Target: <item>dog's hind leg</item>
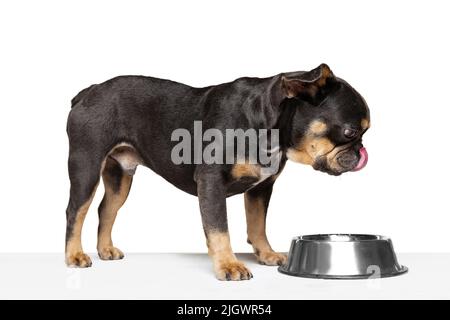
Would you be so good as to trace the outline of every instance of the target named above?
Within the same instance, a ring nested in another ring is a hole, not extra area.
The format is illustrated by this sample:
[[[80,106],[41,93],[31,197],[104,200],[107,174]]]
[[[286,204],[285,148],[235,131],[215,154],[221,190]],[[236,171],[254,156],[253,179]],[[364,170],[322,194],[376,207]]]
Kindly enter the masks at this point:
[[[67,224],[66,232],[65,258],[67,266],[82,267],[90,267],[92,263],[88,255],[83,252],[81,240],[82,227],[86,215],[95,193],[100,177],[100,173],[102,165],[102,159],[97,159],[86,152],[78,151],[76,152],[71,152],[69,156],[69,174],[71,186],[70,189],[70,197],[66,213]]]
[[[118,211],[122,206],[126,200],[132,183],[132,176],[129,172],[125,171],[118,161],[111,157],[107,157],[102,174],[103,181],[105,189],[105,193],[98,210],[99,216],[98,238],[97,247],[99,257],[104,260],[114,260],[121,259],[125,256],[119,249],[113,246],[111,234],[114,222]]]

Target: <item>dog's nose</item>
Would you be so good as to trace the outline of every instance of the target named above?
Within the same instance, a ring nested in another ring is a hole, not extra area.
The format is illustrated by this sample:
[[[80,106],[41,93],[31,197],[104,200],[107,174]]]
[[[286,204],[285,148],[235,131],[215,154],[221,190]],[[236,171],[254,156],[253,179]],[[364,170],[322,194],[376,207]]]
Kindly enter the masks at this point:
[[[337,161],[339,165],[346,169],[350,169],[354,168],[357,164],[358,162],[358,158],[356,154],[352,152],[345,152],[337,157]]]

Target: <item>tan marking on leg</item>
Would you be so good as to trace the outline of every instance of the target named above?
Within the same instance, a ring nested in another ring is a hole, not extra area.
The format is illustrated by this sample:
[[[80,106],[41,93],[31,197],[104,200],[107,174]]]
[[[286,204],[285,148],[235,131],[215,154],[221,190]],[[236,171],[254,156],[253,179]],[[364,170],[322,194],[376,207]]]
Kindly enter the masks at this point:
[[[240,164],[237,164],[233,165],[233,167],[231,171],[231,174],[234,179],[239,179],[243,177],[254,177],[259,179],[260,177],[260,166],[252,164],[244,163]]]
[[[73,225],[71,237],[69,239],[66,244],[66,265],[74,267],[90,267],[92,264],[91,260],[88,255],[83,252],[81,238],[82,229],[85,218],[96,191],[98,184],[97,183],[90,197],[79,209],[76,215],[76,219]]]
[[[284,264],[287,260],[287,256],[284,254],[274,252],[268,241],[266,233],[266,210],[263,199],[258,197],[252,197],[245,193],[244,196],[247,225],[248,242],[252,245],[256,256],[259,262],[266,265],[279,265]]]
[[[105,194],[102,203],[101,212],[99,216],[99,226],[97,246],[99,257],[104,260],[114,260],[121,259],[125,256],[120,249],[113,247],[112,235],[111,237],[112,230],[118,211],[122,206],[126,200],[131,186],[132,178],[124,173],[121,181],[120,190],[115,192],[111,186],[112,182],[109,181],[110,178],[107,173],[103,173],[102,175],[105,188]],[[110,162],[114,160],[106,160]]]
[[[364,130],[368,129],[370,126],[370,121],[366,118],[365,118],[361,120],[361,128]]]
[[[208,253],[213,261],[214,270],[216,277],[220,280],[247,280],[253,277],[251,273],[242,262],[238,261],[231,248],[230,239],[228,232],[207,231],[207,239]]]

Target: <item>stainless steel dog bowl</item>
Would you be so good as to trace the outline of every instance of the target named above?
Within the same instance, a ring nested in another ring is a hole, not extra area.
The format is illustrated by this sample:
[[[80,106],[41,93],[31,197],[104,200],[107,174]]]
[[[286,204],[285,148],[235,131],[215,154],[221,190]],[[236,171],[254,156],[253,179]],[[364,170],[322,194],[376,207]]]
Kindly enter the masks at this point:
[[[288,257],[288,262],[284,265],[280,266],[278,270],[282,273],[294,276],[303,277],[329,279],[361,279],[396,276],[405,273],[408,269],[398,263],[391,240],[385,237],[376,235],[350,234],[320,234],[314,235],[299,236],[293,239]]]

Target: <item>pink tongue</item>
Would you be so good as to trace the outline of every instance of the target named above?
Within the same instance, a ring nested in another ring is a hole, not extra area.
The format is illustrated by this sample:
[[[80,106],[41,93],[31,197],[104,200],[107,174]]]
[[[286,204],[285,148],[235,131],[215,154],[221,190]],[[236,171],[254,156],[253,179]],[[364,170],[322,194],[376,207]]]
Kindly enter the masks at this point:
[[[359,161],[358,163],[354,169],[351,171],[358,171],[364,168],[366,165],[368,161],[368,154],[365,148],[363,147],[361,147],[360,151],[359,149],[360,157]]]

